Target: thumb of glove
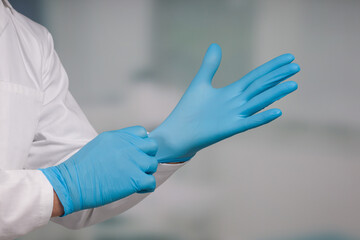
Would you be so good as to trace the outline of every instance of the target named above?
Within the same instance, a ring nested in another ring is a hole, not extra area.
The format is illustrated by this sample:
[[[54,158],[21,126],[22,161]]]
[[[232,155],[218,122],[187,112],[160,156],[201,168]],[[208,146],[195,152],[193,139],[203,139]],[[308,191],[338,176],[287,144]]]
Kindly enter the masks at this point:
[[[222,53],[221,49],[219,45],[215,43],[214,43],[209,46],[209,47],[205,55],[200,68],[192,83],[193,84],[204,84],[211,85],[212,80],[216,72],[219,67],[221,60]]]

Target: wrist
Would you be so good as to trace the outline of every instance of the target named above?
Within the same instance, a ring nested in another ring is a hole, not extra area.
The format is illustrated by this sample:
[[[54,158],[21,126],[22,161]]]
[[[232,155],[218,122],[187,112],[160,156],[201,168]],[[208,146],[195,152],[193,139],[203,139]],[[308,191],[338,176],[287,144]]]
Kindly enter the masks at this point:
[[[56,193],[54,189],[53,194],[54,192],[53,204],[53,208],[51,217],[56,217],[64,215],[64,210],[63,206],[60,201],[57,194]]]
[[[46,177],[52,186],[56,195],[56,197],[59,201],[64,211],[65,212],[61,215],[67,215],[75,211],[70,197],[69,190],[66,183],[66,179],[64,179],[63,174],[58,167],[62,165],[60,163],[60,165],[47,168],[44,169],[40,169]]]
[[[162,131],[161,126],[149,133],[149,137],[154,139],[158,145],[158,150],[155,156],[159,163],[172,163],[170,164],[182,163],[190,160],[197,152],[191,152],[187,146],[183,146],[186,144],[179,144],[179,142],[185,142],[183,141],[179,141],[179,136],[170,135],[166,132]]]

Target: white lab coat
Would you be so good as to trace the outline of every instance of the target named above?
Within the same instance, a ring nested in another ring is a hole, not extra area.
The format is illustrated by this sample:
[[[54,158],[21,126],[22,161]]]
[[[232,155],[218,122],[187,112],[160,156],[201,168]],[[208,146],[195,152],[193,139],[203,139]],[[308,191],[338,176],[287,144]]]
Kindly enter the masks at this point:
[[[0,4],[0,239],[12,239],[27,233],[49,222],[53,206],[53,191],[52,187],[42,172],[36,169],[56,165],[64,161],[97,135],[68,90],[68,77],[54,49],[52,37],[45,28],[15,11],[7,1],[3,0]],[[103,221],[121,213],[130,208],[145,198],[149,194],[134,194],[126,198],[102,207],[82,211],[63,217],[53,218],[51,220],[67,227],[76,229]],[[162,183],[183,164],[160,164],[155,175],[158,186]]]

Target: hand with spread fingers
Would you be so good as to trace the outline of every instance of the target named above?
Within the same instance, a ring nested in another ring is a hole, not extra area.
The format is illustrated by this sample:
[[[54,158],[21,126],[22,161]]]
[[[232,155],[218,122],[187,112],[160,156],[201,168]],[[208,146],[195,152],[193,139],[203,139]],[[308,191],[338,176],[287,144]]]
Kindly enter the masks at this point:
[[[290,54],[285,54],[275,58],[250,72],[239,80],[222,88],[213,88],[212,80],[220,64],[221,58],[221,49],[219,45],[213,43],[207,50],[200,69],[176,107],[162,124],[148,135],[157,141],[159,147],[156,157],[159,162],[180,162],[189,160],[198,151],[210,145],[242,132],[268,123],[281,116],[282,112],[278,109],[271,109],[258,113],[263,109],[278,100],[297,89],[297,83],[292,81],[282,82],[300,71],[299,65],[292,63],[294,56]]]

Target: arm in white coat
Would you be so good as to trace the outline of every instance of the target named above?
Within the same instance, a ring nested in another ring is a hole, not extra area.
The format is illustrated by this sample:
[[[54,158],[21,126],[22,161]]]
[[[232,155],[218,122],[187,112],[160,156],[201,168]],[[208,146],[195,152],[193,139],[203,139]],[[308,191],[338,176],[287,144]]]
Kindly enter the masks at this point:
[[[40,170],[0,170],[0,240],[14,239],[48,223],[51,213],[52,206],[53,192],[52,187]]]
[[[37,46],[36,41],[29,41],[24,45],[18,44],[24,39],[35,39],[28,36],[29,31],[19,32],[14,26],[20,22],[13,19],[9,8],[5,8],[4,4],[0,0],[0,64],[1,68],[0,73],[0,240],[12,239],[25,234],[40,226],[47,224],[51,214],[53,195],[52,187],[45,176],[38,170],[25,170],[26,160],[31,146],[39,116],[42,97],[41,91],[37,91],[36,87],[32,87],[32,78],[36,74],[30,74],[34,68],[29,68],[24,59],[30,51],[28,49],[35,50]],[[36,55],[32,59],[25,58],[35,65],[38,63]],[[21,27],[26,28],[27,26],[21,22]]]
[[[78,105],[68,90],[68,77],[53,47],[53,41],[50,34],[48,34],[48,43],[44,48],[44,54],[43,79],[42,83],[44,95],[43,105],[39,121],[38,128],[29,156],[29,168],[42,168],[59,164],[64,161],[97,135]],[[130,196],[108,205],[99,208],[81,211],[64,217],[53,218],[52,220],[65,226],[71,228],[79,228],[103,221],[121,213],[135,205],[149,194],[134,194]],[[162,183],[183,164],[160,164],[158,171],[154,174],[158,186]]]
[[[0,76],[0,154],[0,240],[13,239],[48,223],[53,209],[53,189],[47,179],[38,168],[43,168],[59,164],[67,159],[97,135],[78,106],[68,90],[68,80],[65,72],[53,48],[53,42],[49,33],[42,27],[18,13],[14,9],[6,8],[0,0],[0,63],[1,67]],[[102,221],[120,213],[133,206],[147,196],[138,194],[101,208],[74,213],[63,218],[56,218],[52,220],[71,228],[79,228]],[[155,175],[158,186],[182,165],[161,165]]]

